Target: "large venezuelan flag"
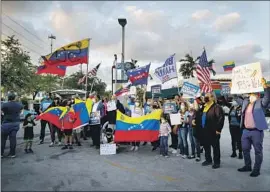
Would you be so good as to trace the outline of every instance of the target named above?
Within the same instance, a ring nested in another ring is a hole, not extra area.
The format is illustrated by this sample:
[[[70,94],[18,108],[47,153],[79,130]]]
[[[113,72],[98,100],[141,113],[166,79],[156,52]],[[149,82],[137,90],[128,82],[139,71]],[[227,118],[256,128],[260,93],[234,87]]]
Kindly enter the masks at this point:
[[[233,61],[228,61],[230,62],[226,62],[223,66],[224,71],[232,71],[232,70],[235,66],[235,62]]]
[[[62,123],[60,119],[60,116],[64,113],[62,112],[66,111],[66,107],[53,107],[46,110],[46,111],[42,113],[39,116],[38,115],[36,119],[39,119],[47,121],[51,123],[57,127],[60,128],[62,128]]]
[[[160,125],[160,119],[162,111],[163,110],[156,110],[150,114],[143,116],[135,118],[129,117],[123,114],[119,111],[117,111],[116,125],[115,134],[115,142],[128,142],[141,141],[145,141],[150,142],[158,140],[159,131]]]
[[[79,41],[69,44],[58,49],[52,53],[48,55],[42,57],[44,61],[45,65],[51,65],[58,66],[56,65],[67,66],[73,66],[79,64],[84,64],[82,63],[88,64],[88,51],[90,43],[90,39],[85,39],[80,41]]]
[[[38,66],[36,74],[54,74],[60,76],[65,76],[66,72],[66,66],[51,66],[45,65],[42,65]]]

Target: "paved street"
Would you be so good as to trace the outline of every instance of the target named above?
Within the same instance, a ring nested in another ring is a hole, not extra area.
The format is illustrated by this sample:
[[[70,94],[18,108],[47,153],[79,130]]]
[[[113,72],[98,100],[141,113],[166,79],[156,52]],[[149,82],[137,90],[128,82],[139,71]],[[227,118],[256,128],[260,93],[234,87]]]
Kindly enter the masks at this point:
[[[37,146],[38,138],[37,136],[33,147],[35,154],[24,154],[23,149],[23,145],[19,145],[17,152],[17,158],[13,159],[2,158],[2,169],[1,178],[3,191],[69,191],[112,190],[123,190],[127,191],[136,190],[153,190],[157,191],[168,190],[175,191],[190,190],[220,190],[224,191],[261,190],[269,190],[270,182],[270,132],[265,132],[264,147],[264,161],[262,166],[261,175],[257,178],[251,178],[248,173],[238,173],[236,169],[244,165],[242,160],[230,158],[231,150],[230,137],[227,123],[223,130],[221,140],[221,146],[222,164],[220,169],[214,170],[210,167],[202,167],[201,163],[197,163],[193,160],[182,159],[181,157],[172,156],[168,159],[159,156],[158,152],[152,152],[150,145],[142,146],[138,152],[130,152],[124,151],[116,155],[108,156],[100,156],[98,151],[94,148],[90,148],[90,141],[84,141],[82,147],[76,147],[72,150],[63,151],[58,147],[49,148],[50,138],[47,129],[46,144]],[[18,136],[18,142],[22,143],[22,128]],[[35,133],[39,135],[39,128],[36,128]],[[252,156],[254,160],[254,152]]]

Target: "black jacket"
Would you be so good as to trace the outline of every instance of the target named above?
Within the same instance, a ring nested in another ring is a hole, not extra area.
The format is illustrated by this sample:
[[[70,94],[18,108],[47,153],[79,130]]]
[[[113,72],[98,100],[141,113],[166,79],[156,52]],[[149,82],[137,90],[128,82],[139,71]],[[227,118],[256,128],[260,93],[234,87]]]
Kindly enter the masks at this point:
[[[241,110],[242,110],[241,106],[239,106],[236,108],[236,112],[235,117],[236,117],[239,124],[240,127],[241,117]],[[229,125],[231,122],[231,115],[230,115],[233,109],[234,109],[233,105],[230,109],[229,113],[228,114]]]
[[[207,112],[206,115],[206,120],[204,128],[202,128],[202,122],[203,108],[198,111],[196,115],[196,129],[198,137],[202,144],[211,144],[211,143],[216,137],[216,131],[221,132],[223,128],[224,124],[225,116],[223,110],[218,104],[214,103]]]
[[[108,111],[107,114],[107,121],[109,121],[109,124],[116,124],[116,110],[112,111]],[[118,109],[121,113],[125,114],[125,110],[123,105],[121,104],[119,100],[118,99],[116,105],[117,111]]]

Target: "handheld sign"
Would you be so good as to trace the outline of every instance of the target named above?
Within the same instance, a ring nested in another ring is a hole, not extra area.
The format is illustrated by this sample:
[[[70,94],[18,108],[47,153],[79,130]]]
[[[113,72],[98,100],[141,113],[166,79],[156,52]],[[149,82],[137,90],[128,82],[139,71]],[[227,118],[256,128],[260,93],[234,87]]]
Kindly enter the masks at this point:
[[[229,95],[231,91],[230,88],[230,86],[228,85],[221,85],[221,90],[220,94],[223,95]]]
[[[107,103],[107,111],[113,111],[117,109],[116,102],[117,101],[112,101],[114,100],[110,101]]]
[[[177,114],[170,114],[170,117],[171,125],[180,125],[181,123],[181,117],[180,113],[175,113]]]
[[[96,111],[98,112],[94,112],[90,113],[90,125],[97,125],[101,123],[100,120],[100,111]]]
[[[116,154],[116,144],[101,144],[100,147],[100,155],[112,155]]]
[[[261,65],[258,61],[257,63],[253,63],[236,67],[232,70],[232,81],[231,94],[241,94],[248,93],[261,92],[264,90],[261,83],[262,76]]]
[[[152,94],[161,94],[161,85],[153,85],[152,87],[151,85],[151,90]]]
[[[130,88],[129,95],[136,95],[137,89],[136,91],[136,86],[131,86]]]
[[[176,103],[164,103],[163,108],[164,114],[177,113],[177,110]]]
[[[181,87],[181,91],[183,94],[183,98],[195,98],[197,95],[199,91],[200,87],[188,82],[184,82],[182,88]]]

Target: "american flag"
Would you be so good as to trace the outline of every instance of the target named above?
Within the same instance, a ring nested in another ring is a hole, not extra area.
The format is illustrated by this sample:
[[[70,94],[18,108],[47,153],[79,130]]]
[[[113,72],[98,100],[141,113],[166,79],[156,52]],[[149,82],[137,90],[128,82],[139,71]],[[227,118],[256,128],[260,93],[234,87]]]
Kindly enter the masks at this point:
[[[91,77],[97,76],[96,75],[101,63],[100,62],[97,66],[90,71],[88,72],[88,76]],[[84,76],[80,79],[79,78],[78,84],[80,84],[84,83],[86,79],[86,75]]]
[[[199,64],[196,67],[196,71],[198,80],[201,82],[201,91],[204,93],[212,92],[213,91],[212,89],[210,75],[210,69],[208,65],[207,54],[206,56],[206,51],[204,50],[199,60]]]

